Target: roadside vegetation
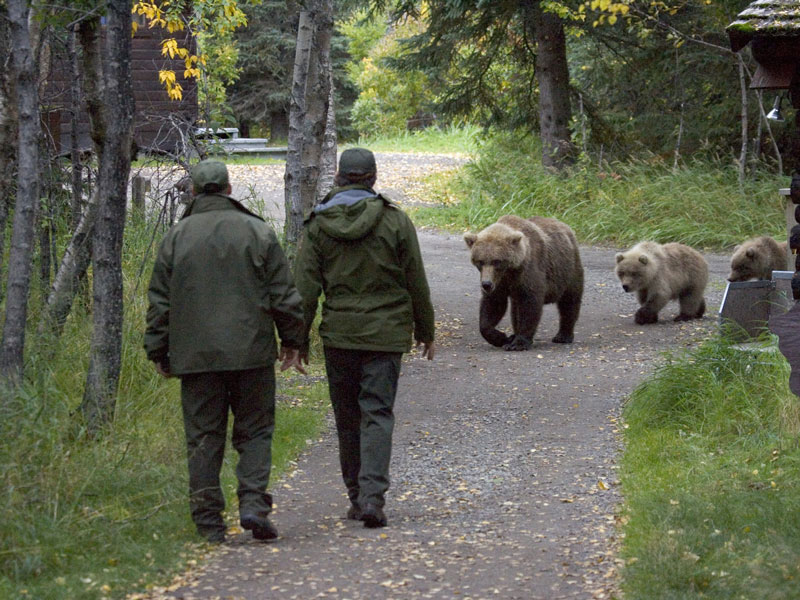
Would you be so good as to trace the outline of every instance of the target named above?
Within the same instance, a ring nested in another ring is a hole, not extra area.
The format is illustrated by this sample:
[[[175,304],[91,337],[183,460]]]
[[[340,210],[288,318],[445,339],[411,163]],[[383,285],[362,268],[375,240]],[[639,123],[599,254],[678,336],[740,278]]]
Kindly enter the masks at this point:
[[[692,351],[667,355],[655,374],[633,393],[624,409],[626,449],[622,459],[623,519],[623,587],[626,598],[749,598],[796,599],[800,574],[800,438],[800,403],[787,387],[789,370],[785,359],[767,342],[761,350],[743,351],[719,336]]]
[[[547,171],[538,160],[538,141],[530,136],[499,132],[473,144],[477,153],[474,160],[452,178],[432,177],[429,182],[430,196],[425,200],[443,205],[414,211],[417,223],[458,231],[482,229],[504,214],[555,217],[569,224],[583,243],[613,244],[622,247],[647,239],[660,242],[677,241],[702,249],[725,250],[753,235],[785,236],[784,198],[776,190],[788,186],[788,178],[767,174],[769,165],[762,165],[756,176],[747,178],[740,186],[736,167],[730,158],[697,158],[673,168],[671,159],[645,153],[635,160],[617,161],[583,158],[567,170],[557,174]]]
[[[188,482],[178,380],[158,377],[142,349],[147,287],[155,248],[152,244],[154,221],[130,221],[125,236],[124,260],[125,300],[122,371],[114,421],[97,437],[88,439],[76,410],[82,396],[92,321],[85,293],[80,308],[72,312],[55,353],[33,329],[28,359],[33,377],[0,404],[0,473],[4,484],[0,504],[0,539],[4,540],[0,554],[0,598],[44,600],[118,598],[151,584],[165,584],[190,561],[196,561],[209,549],[196,534],[188,512]],[[304,445],[319,433],[327,408],[327,389],[321,376],[319,344],[316,339],[311,354],[317,358],[309,377],[301,377],[293,371],[278,375],[276,429],[273,445],[273,482],[285,472]],[[232,528],[238,526],[234,470],[238,455],[228,446],[222,477],[227,503],[227,521]],[[38,290],[33,288],[31,323],[37,323]]]

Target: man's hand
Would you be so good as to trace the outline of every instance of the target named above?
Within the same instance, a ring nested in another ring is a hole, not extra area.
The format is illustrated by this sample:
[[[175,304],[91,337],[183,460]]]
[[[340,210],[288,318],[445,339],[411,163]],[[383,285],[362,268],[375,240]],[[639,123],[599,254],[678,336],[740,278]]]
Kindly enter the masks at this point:
[[[422,357],[430,360],[434,360],[435,350],[435,346],[433,341],[428,342],[417,342],[417,348],[422,347]]]
[[[171,379],[172,375],[169,368],[168,363],[164,363],[160,361],[155,361],[154,364],[157,373],[163,377]]]
[[[279,355],[279,359],[281,362],[280,371],[284,371],[292,367],[302,374],[306,374],[306,372],[302,365],[300,349],[281,347]],[[305,359],[308,365],[308,359],[306,354]]]

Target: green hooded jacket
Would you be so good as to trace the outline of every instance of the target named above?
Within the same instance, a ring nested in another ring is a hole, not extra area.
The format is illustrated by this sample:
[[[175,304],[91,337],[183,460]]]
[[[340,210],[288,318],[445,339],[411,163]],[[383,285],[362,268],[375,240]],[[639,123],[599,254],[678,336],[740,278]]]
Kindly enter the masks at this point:
[[[407,215],[395,205],[362,184],[333,189],[317,207],[306,222],[295,266],[295,279],[304,304],[306,339],[315,315],[320,294],[324,294],[320,332],[324,345],[335,348],[398,352],[406,352],[411,348],[412,336],[419,342],[432,342],[434,338],[434,313],[415,229]]]
[[[149,303],[144,344],[149,360],[161,362],[168,357],[171,373],[178,375],[193,373],[251,369],[272,365],[277,357],[275,327],[285,347],[300,348],[303,332],[301,299],[294,285],[288,263],[274,232],[261,218],[251,213],[232,198],[218,194],[202,194],[195,198],[180,221],[168,231],[161,243],[154,266],[148,292]]]

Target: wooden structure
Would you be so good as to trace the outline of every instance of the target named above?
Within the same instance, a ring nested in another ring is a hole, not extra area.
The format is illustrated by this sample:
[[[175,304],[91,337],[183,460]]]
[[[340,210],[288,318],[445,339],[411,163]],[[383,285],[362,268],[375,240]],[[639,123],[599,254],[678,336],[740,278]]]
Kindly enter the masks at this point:
[[[140,23],[132,42],[132,73],[135,102],[134,129],[133,135],[135,144],[140,151],[150,150],[172,152],[178,150],[182,142],[188,138],[196,126],[198,112],[196,80],[183,78],[185,67],[183,60],[161,56],[161,44],[164,39],[181,35],[186,37],[178,43],[194,52],[195,48],[193,39],[186,31],[169,34],[159,27],[149,28],[140,15],[132,15]],[[70,87],[73,78],[66,53],[55,49],[47,92],[43,96],[43,117],[56,153],[69,151],[73,131],[77,131],[79,148],[89,150],[92,146],[89,136],[88,116],[83,110],[78,117],[77,127],[73,127],[73,117],[70,108]],[[183,89],[182,99],[178,101],[170,99],[157,73],[163,69],[173,70],[179,83]]]
[[[749,44],[758,66],[751,85],[754,89],[788,89],[793,108],[800,108],[800,0],[756,0],[738,15],[736,20],[727,27],[731,49],[736,53]]]
[[[764,89],[787,90],[791,105],[796,109],[800,109],[800,0],[756,0],[738,15],[736,20],[727,27],[731,48],[736,53],[749,44],[758,66],[751,83],[751,88]],[[800,302],[800,245],[800,171],[796,171],[789,190],[781,190],[782,194],[788,196],[790,201],[787,206],[787,225],[789,229],[789,249],[796,255],[794,272],[791,279],[791,292],[794,304],[788,311],[769,315],[769,329],[779,337],[778,348],[791,365],[790,388],[796,395],[800,395]],[[796,118],[795,142],[800,140],[800,124]],[[795,160],[794,168],[800,170],[800,161]]]

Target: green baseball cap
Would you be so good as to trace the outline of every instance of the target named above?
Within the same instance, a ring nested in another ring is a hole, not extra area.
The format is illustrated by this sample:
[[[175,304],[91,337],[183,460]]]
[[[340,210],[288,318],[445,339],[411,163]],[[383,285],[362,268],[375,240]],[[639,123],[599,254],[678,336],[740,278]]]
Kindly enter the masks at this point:
[[[213,160],[205,160],[200,162],[191,169],[191,177],[193,185],[193,189],[195,193],[224,191],[229,186],[229,178],[227,168],[225,164],[219,161]],[[213,184],[211,189],[206,188]]]
[[[342,152],[339,161],[339,166],[338,171],[342,174],[363,175],[372,173],[376,173],[376,164],[374,155],[370,150],[363,148],[351,148]]]

